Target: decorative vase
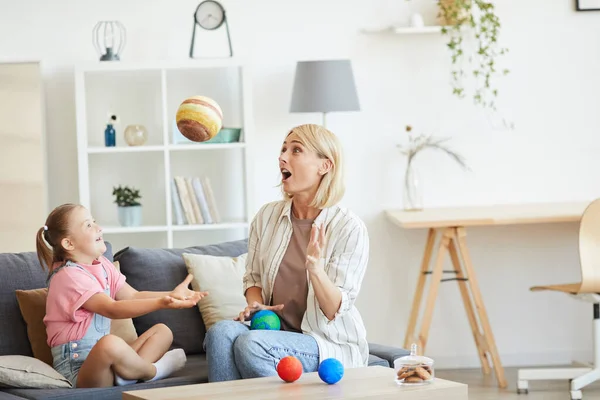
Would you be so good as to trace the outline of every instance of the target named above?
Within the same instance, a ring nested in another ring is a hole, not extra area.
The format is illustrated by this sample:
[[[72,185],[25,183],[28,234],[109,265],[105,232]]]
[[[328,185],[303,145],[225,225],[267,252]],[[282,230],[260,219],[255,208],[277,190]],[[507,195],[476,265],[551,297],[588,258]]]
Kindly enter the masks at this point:
[[[128,125],[125,129],[124,133],[124,137],[126,142],[129,146],[138,146],[142,145],[146,143],[148,134],[146,128],[142,125]]]
[[[115,147],[116,145],[116,133],[114,128],[112,124],[107,124],[106,128],[104,132],[105,140],[105,146],[108,147]]]
[[[413,163],[409,162],[406,169],[404,178],[403,189],[403,203],[405,211],[417,211],[423,209],[423,205],[422,182],[418,170]]]
[[[136,206],[123,206],[125,207],[119,206],[118,209],[118,215],[119,223],[123,226],[140,226],[142,223],[142,205]]]

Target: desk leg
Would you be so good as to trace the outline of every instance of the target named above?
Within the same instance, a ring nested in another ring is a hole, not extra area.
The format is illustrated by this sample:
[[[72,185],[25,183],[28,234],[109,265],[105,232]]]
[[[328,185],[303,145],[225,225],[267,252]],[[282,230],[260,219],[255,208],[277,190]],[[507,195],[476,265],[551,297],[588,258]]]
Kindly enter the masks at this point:
[[[466,244],[466,232],[463,226],[456,228],[456,235],[460,252],[464,265],[469,284],[475,305],[484,333],[483,340],[485,344],[485,349],[490,353],[499,385],[503,389],[507,384],[504,373],[504,370],[499,357],[491,327],[487,315],[472,263]]]
[[[404,348],[409,350],[411,345],[415,340],[415,329],[417,322],[420,307],[426,280],[426,274],[428,270],[435,242],[436,230],[431,227],[428,232],[428,236],[422,261],[416,289],[414,296],[410,315],[406,333],[405,335]]]
[[[450,242],[449,247],[449,251],[451,259],[456,275],[456,279],[458,283],[460,292],[462,298],[469,323],[472,331],[484,374],[491,374],[490,364],[486,352],[488,349],[478,324],[473,305],[466,282],[468,279],[464,273],[456,246],[458,245],[456,235]]]
[[[444,257],[448,249],[449,243],[454,233],[453,228],[446,228],[443,232],[438,248],[433,268],[430,286],[426,301],[418,344],[419,344],[419,353],[423,354],[426,348],[429,330],[431,323],[436,299],[443,272],[443,267]]]

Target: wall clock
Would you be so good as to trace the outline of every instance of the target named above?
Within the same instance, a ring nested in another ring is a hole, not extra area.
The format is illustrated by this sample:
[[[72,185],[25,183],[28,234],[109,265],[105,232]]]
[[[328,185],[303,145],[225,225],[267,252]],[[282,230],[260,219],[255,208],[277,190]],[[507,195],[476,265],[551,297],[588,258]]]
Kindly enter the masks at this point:
[[[225,25],[227,35],[230,57],[233,55],[229,30],[228,24],[225,11],[222,5],[216,1],[212,0],[205,0],[198,5],[194,14],[194,21],[192,37],[190,49],[190,58],[194,58],[194,50],[196,30],[196,26],[209,31],[213,31],[218,29]]]

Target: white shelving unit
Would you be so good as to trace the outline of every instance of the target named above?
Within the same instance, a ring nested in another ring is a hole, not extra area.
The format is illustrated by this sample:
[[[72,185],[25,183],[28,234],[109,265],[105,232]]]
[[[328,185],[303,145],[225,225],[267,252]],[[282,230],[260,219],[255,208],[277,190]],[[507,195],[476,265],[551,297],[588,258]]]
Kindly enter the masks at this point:
[[[75,91],[77,134],[79,202],[90,210],[103,229],[105,239],[112,243],[115,251],[126,246],[177,248],[245,238],[253,215],[250,154],[253,132],[250,71],[241,61],[229,59],[187,60],[179,62],[146,62],[142,63],[104,62],[78,66],[75,70]],[[201,95],[213,98],[223,109],[223,127],[242,128],[241,141],[234,143],[175,143],[173,132],[177,108],[186,97]],[[213,224],[175,225],[171,181],[176,176],[205,176],[209,178],[221,221]],[[143,213],[142,226],[130,227],[120,226],[112,189],[120,185],[126,185],[140,190]],[[143,146],[127,146],[123,135],[126,125],[143,124],[148,131],[148,139]],[[115,114],[120,118],[116,127],[116,147],[104,147],[104,133],[109,114]]]

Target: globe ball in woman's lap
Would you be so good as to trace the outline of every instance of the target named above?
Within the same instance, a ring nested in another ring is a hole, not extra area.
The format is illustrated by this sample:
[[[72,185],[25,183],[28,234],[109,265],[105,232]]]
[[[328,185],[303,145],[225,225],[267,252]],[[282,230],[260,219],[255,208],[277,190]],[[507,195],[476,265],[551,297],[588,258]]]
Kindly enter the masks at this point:
[[[222,321],[212,326],[207,333],[205,345],[209,366],[209,381],[215,381],[277,375],[276,366],[279,360],[290,355],[299,359],[306,373],[318,370],[320,360],[335,357],[346,367],[367,366],[368,348],[365,329],[360,314],[354,304],[366,270],[369,252],[368,234],[364,223],[352,212],[338,205],[345,192],[341,144],[333,133],[318,125],[302,125],[292,129],[285,137],[279,156],[283,200],[271,202],[261,207],[250,225],[247,263],[243,281],[243,288],[248,306],[232,321]],[[281,330],[251,330],[245,323],[261,310],[268,310],[276,313],[281,322]]]

